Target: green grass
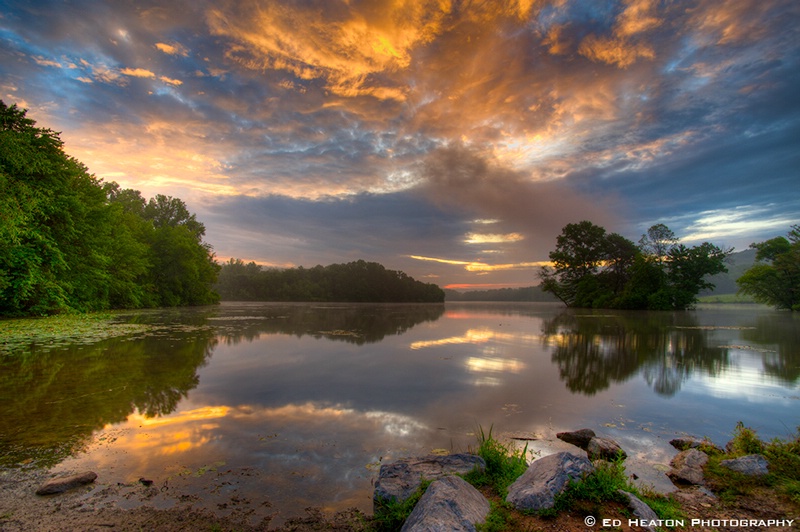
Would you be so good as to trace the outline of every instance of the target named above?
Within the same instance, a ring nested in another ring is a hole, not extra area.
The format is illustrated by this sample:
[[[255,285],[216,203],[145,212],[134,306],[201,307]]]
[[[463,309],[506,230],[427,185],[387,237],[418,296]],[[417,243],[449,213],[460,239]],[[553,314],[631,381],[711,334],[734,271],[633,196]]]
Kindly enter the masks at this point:
[[[751,296],[732,293],[734,294],[715,294],[698,297],[698,302],[701,303],[724,304],[746,304],[757,303]]]
[[[722,455],[712,455],[705,470],[710,483],[723,500],[729,500],[749,493],[758,487],[769,487],[786,496],[795,503],[800,504],[800,428],[788,439],[777,438],[767,443],[760,440],[755,430],[744,426],[742,422],[738,422],[726,453]],[[751,454],[761,454],[767,459],[769,473],[762,477],[750,477],[730,470],[720,465],[722,460],[744,456]]]
[[[486,461],[486,469],[482,471],[474,471],[465,476],[465,480],[477,487],[490,486],[503,500],[507,494],[508,488],[515,480],[527,470],[528,464],[526,459],[527,451],[527,445],[520,451],[514,451],[511,447],[500,442],[492,436],[492,427],[490,427],[488,434],[484,432],[483,427],[479,427],[478,449],[475,453]]]

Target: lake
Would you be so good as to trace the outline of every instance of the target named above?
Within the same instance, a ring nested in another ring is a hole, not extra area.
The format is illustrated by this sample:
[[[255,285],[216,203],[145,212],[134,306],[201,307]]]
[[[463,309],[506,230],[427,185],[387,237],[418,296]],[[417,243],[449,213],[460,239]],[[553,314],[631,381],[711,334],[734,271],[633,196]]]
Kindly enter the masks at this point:
[[[636,312],[579,310],[548,303],[457,303],[418,305],[225,303],[219,306],[119,313],[116,321],[140,326],[119,337],[64,346],[38,346],[0,359],[0,450],[3,466],[52,468],[53,473],[89,469],[99,472],[98,485],[131,487],[117,502],[125,508],[144,503],[166,508],[179,501],[281,521],[315,505],[329,511],[355,507],[371,514],[373,485],[381,464],[405,456],[474,450],[480,429],[529,447],[532,458],[559,446],[554,433],[587,427],[618,441],[629,453],[632,466],[659,471],[675,452],[666,442],[677,435],[705,436],[723,446],[740,420],[765,439],[790,436],[800,424],[800,317],[755,305],[708,305],[689,312]],[[149,491],[131,496],[139,478],[154,481]]]

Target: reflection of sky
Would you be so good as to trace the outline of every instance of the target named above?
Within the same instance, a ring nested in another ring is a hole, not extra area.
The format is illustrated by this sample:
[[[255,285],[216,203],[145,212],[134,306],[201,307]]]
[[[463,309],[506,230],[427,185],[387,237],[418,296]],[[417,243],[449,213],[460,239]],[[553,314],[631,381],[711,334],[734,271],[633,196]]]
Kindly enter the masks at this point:
[[[762,354],[748,350],[733,348],[732,353],[731,365],[713,377],[706,375],[699,375],[692,380],[687,387],[687,391],[692,391],[715,398],[774,406],[775,404],[799,407],[798,401],[800,397],[800,385],[788,387],[778,379],[764,373]]]
[[[785,427],[797,427],[797,384],[790,388],[764,375],[762,353],[731,348],[730,365],[713,376],[698,368],[688,374],[677,393],[668,397],[656,393],[639,370],[592,395],[567,390],[552,356],[557,343],[543,337],[543,317],[537,314],[489,312],[456,305],[457,310],[376,343],[360,344],[311,335],[255,334],[250,341],[219,341],[208,364],[198,370],[199,384],[172,414],[154,419],[132,414],[126,423],[106,427],[88,454],[60,466],[99,468],[110,482],[135,482],[141,475],[196,491],[204,505],[235,490],[252,499],[268,500],[287,515],[297,515],[309,504],[335,510],[355,506],[370,512],[372,485],[380,464],[404,456],[424,454],[437,450],[462,451],[475,447],[475,430],[494,426],[494,433],[554,438],[556,432],[586,427],[615,438],[637,456],[652,456],[663,463],[666,441],[678,433],[690,433],[723,443],[738,420],[755,427],[764,438],[786,434]],[[705,337],[710,347],[741,344],[739,329],[712,329]],[[712,315],[715,322],[751,320],[748,315]],[[702,327],[706,315],[698,311],[696,318]],[[652,454],[654,438],[659,452]]]

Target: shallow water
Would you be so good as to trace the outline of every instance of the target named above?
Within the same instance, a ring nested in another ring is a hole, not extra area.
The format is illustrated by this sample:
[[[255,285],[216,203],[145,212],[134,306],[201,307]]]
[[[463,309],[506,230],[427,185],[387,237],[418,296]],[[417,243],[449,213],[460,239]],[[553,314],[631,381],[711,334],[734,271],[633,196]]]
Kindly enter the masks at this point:
[[[154,481],[148,503],[168,507],[177,491],[189,502],[226,509],[232,498],[242,502],[254,516],[276,515],[278,519],[299,515],[307,505],[334,511],[354,506],[371,513],[373,484],[380,464],[403,456],[466,450],[475,446],[478,428],[527,444],[532,452],[542,454],[556,449],[555,432],[588,427],[617,440],[631,455],[631,463],[664,465],[674,452],[666,442],[677,434],[694,434],[724,445],[739,420],[766,439],[791,435],[800,423],[800,325],[796,316],[754,305],[702,307],[689,313],[567,310],[556,304],[449,303],[445,305],[396,305],[225,303],[221,306],[119,314],[118,322],[143,324],[134,333],[98,341],[16,353],[0,358],[0,450],[3,464],[51,467],[56,471],[93,469],[106,485],[135,485],[139,477]],[[120,501],[122,506],[140,504],[141,498]]]

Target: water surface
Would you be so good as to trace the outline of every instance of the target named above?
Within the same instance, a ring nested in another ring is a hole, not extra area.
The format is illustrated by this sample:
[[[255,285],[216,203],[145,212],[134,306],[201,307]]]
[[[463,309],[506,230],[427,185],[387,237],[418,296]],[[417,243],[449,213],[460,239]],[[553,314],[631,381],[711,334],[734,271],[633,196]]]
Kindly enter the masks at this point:
[[[94,469],[106,485],[135,485],[139,477],[154,481],[148,503],[169,507],[178,489],[185,499],[224,510],[236,499],[254,516],[273,515],[278,519],[299,515],[307,505],[334,511],[354,506],[371,513],[372,486],[381,463],[404,456],[467,450],[475,446],[478,427],[527,443],[532,451],[549,453],[556,432],[587,427],[616,439],[637,460],[664,464],[674,452],[665,442],[679,434],[706,436],[723,445],[739,420],[766,438],[789,436],[800,423],[800,329],[797,316],[753,305],[704,307],[690,312],[633,312],[576,310],[553,304],[502,304],[390,305],[225,303],[221,306],[119,314],[119,321],[148,325],[145,331],[93,343],[46,349],[38,347],[0,359],[0,449],[3,465],[49,466],[56,471]],[[121,501],[122,506],[140,504],[141,498]]]

